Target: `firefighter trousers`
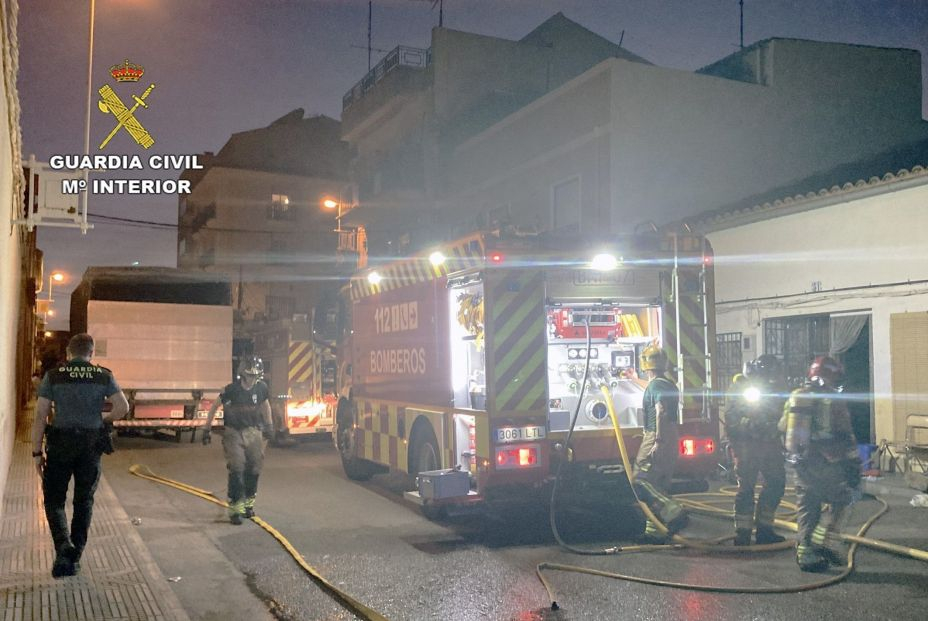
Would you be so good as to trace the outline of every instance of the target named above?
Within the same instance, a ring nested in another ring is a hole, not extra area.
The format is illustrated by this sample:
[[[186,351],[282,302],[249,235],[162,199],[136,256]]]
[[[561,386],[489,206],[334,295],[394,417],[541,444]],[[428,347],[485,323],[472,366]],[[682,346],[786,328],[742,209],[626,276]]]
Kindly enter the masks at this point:
[[[684,514],[682,506],[670,497],[670,492],[677,451],[676,441],[664,441],[652,452],[655,445],[655,433],[644,431],[643,439],[635,460],[635,491],[639,499],[644,502],[673,530]],[[653,535],[657,533],[657,526],[649,520],[646,523],[646,534]]]
[[[245,499],[253,499],[256,494],[259,476],[262,470],[265,444],[262,432],[258,427],[247,427],[240,429],[226,428],[223,435],[223,448],[228,470],[228,494],[231,505],[239,504]]]
[[[812,463],[803,463],[796,466],[797,483],[796,488],[798,511],[797,517],[798,531],[798,542],[801,549],[816,546],[834,547],[837,543],[835,533],[840,529],[842,519],[851,500],[851,494],[846,482],[847,478],[845,467],[842,463],[830,463],[824,460],[816,460]],[[831,510],[823,520],[822,516],[822,507],[823,503],[830,503]]]
[[[735,519],[735,528],[739,530],[751,530],[756,526],[760,528],[772,528],[777,508],[783,496],[785,488],[785,463],[779,440],[747,440],[731,444],[734,457],[734,469],[738,483],[738,491],[734,501]],[[755,488],[759,475],[763,477],[763,486],[755,504]]]
[[[60,553],[71,544],[76,550],[75,561],[79,558],[86,544],[93,511],[94,496],[101,474],[101,456],[97,446],[99,435],[98,430],[81,431],[49,430],[46,440],[46,462],[43,478],[44,509],[56,551]],[[69,530],[65,507],[68,488],[72,476],[74,480],[73,511]]]

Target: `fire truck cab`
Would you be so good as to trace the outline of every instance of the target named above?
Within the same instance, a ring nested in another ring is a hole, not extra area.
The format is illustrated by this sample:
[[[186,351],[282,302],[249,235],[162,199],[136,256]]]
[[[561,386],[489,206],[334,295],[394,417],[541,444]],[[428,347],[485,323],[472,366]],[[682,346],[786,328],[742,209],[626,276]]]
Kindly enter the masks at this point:
[[[445,504],[504,501],[547,488],[561,459],[579,484],[622,471],[613,426],[602,387],[607,391],[632,454],[641,442],[643,380],[638,379],[639,352],[651,342],[664,347],[672,363],[670,377],[681,389],[678,477],[701,480],[715,467],[718,430],[717,404],[713,398],[712,353],[715,345],[711,248],[703,237],[650,234],[595,243],[586,239],[512,238],[481,232],[419,256],[364,270],[352,278],[341,300],[338,353],[339,393],[335,438],[347,476],[362,480],[387,467],[418,476],[418,487],[406,496],[431,511]],[[563,446],[573,421],[570,447]]]

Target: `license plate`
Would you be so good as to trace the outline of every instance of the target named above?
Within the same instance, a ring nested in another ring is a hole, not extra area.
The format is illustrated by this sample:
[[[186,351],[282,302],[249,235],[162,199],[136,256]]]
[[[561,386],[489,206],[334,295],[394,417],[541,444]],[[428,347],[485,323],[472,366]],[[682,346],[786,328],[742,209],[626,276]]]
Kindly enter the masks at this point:
[[[545,429],[541,426],[527,426],[525,427],[516,427],[498,428],[496,431],[496,443],[508,443],[542,439],[545,437]]]

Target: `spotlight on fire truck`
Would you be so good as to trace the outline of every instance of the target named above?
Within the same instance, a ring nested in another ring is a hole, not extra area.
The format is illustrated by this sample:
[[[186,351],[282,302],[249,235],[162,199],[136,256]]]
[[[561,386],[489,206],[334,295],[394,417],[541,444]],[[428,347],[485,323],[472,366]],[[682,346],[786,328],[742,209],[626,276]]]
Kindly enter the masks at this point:
[[[430,262],[433,266],[437,267],[441,265],[445,262],[446,258],[444,254],[439,251],[435,251],[430,254],[428,258]]]
[[[611,254],[605,253],[600,253],[593,257],[590,263],[590,268],[600,271],[610,271],[616,269],[622,260]]]
[[[378,272],[374,271],[367,275],[368,283],[375,286],[379,284],[382,280],[382,276]]]

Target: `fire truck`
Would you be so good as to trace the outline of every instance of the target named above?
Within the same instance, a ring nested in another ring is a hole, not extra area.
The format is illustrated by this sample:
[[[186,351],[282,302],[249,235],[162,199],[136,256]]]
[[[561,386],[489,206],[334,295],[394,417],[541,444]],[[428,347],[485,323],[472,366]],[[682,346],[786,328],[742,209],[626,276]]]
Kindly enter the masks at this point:
[[[718,407],[713,395],[713,352],[715,345],[712,250],[703,236],[652,233],[594,242],[588,238],[506,237],[498,233],[478,233],[426,253],[357,272],[343,290],[338,334],[339,392],[335,439],[347,477],[361,481],[387,468],[419,476],[417,489],[406,494],[430,516],[447,504],[503,502],[548,489],[560,461],[573,489],[596,490],[597,482],[624,478],[610,415],[602,389],[605,385],[632,455],[640,444],[643,420],[642,399],[645,382],[638,379],[639,351],[652,342],[664,347],[672,364],[671,376],[683,393],[677,415],[680,440],[676,477],[702,482],[717,465]],[[573,422],[569,446],[564,445]]]
[[[262,358],[265,366],[264,378],[270,389],[270,401],[277,435],[290,436],[330,433],[334,426],[336,404],[335,389],[335,364],[334,343],[324,340],[325,334],[321,331],[313,330],[311,317],[302,319],[298,316],[293,320],[279,322],[253,334],[254,353]]]

